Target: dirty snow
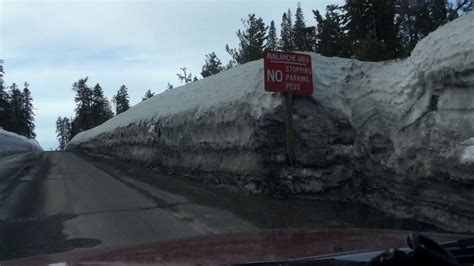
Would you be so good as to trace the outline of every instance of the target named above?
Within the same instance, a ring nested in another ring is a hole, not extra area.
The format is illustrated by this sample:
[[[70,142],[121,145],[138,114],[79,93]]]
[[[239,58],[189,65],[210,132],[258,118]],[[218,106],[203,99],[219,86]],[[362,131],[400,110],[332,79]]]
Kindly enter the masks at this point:
[[[79,133],[70,143],[80,143],[103,133],[108,132],[120,127],[125,127],[131,124],[145,121],[158,120],[186,112],[195,119],[205,116],[207,112],[211,112],[221,106],[230,106],[246,102],[252,106],[252,114],[257,120],[263,109],[272,108],[282,100],[278,97],[273,97],[269,94],[264,92],[262,76],[263,74],[262,61],[258,60],[244,65],[217,75],[191,83],[157,95],[136,105],[127,111],[118,115],[99,126],[90,130]],[[231,121],[242,113],[242,110],[237,109],[225,114],[222,118]]]
[[[466,164],[474,163],[474,138],[470,138],[462,142],[461,144],[464,148],[462,150],[460,159],[462,163],[468,163]]]
[[[470,163],[474,162],[474,146],[469,146],[465,148],[461,158],[461,161],[464,163]]]

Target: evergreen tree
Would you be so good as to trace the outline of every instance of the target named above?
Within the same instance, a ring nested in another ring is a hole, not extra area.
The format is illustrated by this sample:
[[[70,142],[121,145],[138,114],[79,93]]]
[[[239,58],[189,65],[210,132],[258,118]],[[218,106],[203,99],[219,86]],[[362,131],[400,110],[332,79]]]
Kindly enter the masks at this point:
[[[396,28],[398,32],[397,37],[398,44],[400,48],[399,57],[405,57],[409,56],[411,51],[419,40],[419,36],[417,31],[416,22],[416,12],[415,7],[411,6],[408,1],[402,0],[397,0],[396,3],[397,13],[397,17],[395,21]]]
[[[71,139],[71,124],[70,120],[66,117],[63,118],[59,116],[56,121],[56,129],[57,137],[59,144],[59,150],[64,150],[67,144]]]
[[[187,68],[185,67],[181,68],[180,69],[182,70],[183,74],[177,73],[178,78],[182,84],[183,81],[186,85],[187,84],[193,81],[192,77],[192,73],[187,73]]]
[[[154,92],[150,91],[152,90],[147,90],[144,96],[143,98],[142,96],[142,101],[144,101],[153,97],[154,96]],[[170,85],[170,83],[167,84]]]
[[[72,138],[72,119],[70,119],[66,117],[64,117],[63,120],[62,124],[63,124],[64,133],[65,143],[67,144]]]
[[[35,132],[34,131],[35,127],[34,120],[33,103],[33,99],[31,95],[31,93],[28,88],[29,84],[25,81],[24,88],[22,94],[22,110],[21,114],[22,120],[22,127],[21,131],[22,131],[24,136],[28,138],[35,138],[36,136]]]
[[[92,92],[92,119],[93,123],[92,127],[98,126],[99,125],[103,123],[109,119],[113,117],[113,115],[114,115],[109,102],[105,96],[104,95],[103,90],[99,84],[98,85],[97,83]]]
[[[59,144],[59,150],[64,150],[65,146],[66,146],[66,142],[64,134],[65,130],[63,126],[63,121],[62,117],[59,116],[56,121],[56,129],[57,137]]]
[[[307,42],[311,39],[308,35],[312,32],[309,32],[306,26],[302,9],[300,3],[298,3],[296,12],[295,17],[295,22],[291,32],[293,37],[292,37],[294,44],[294,49],[298,51],[311,51],[311,43]]]
[[[326,13],[324,18],[318,10],[312,10],[317,23],[316,46],[316,52],[322,55],[331,57],[335,56],[340,57],[351,57],[352,53],[350,44],[350,40],[344,29],[344,13],[342,7],[335,5],[328,5],[326,8]]]
[[[73,89],[76,93],[75,99],[76,106],[75,113],[76,111],[76,116],[74,120],[74,126],[73,135],[93,127],[94,123],[92,120],[93,113],[92,109],[93,101],[93,94],[91,89],[87,85],[88,76],[87,78],[81,79],[73,84]]]
[[[346,5],[348,17],[348,27],[349,35],[352,41],[353,50],[356,57],[361,60],[376,61],[391,59],[396,57],[396,41],[397,32],[395,31],[394,20],[395,15],[394,0],[381,1],[371,0],[348,0]]]
[[[458,14],[457,12],[460,10],[465,14],[468,12],[469,12],[473,11],[474,7],[474,1],[470,0],[458,0],[457,7],[449,12],[450,20],[457,18]]]
[[[116,113],[117,115],[128,110],[130,108],[128,91],[127,87],[124,85],[122,85],[119,90],[118,90],[116,95],[113,96],[113,102],[115,103],[116,109]]]
[[[22,92],[14,82],[12,85],[9,92],[6,91],[4,86],[3,79],[4,70],[2,65],[3,61],[0,60],[0,126],[6,130],[22,135],[28,138],[34,138],[37,136],[34,132],[35,125],[34,124],[33,100],[30,92],[28,88],[29,84],[25,82],[25,87]]]
[[[283,13],[282,18],[281,28],[280,39],[280,50],[285,51],[291,51],[295,49],[295,48],[292,31],[293,26],[292,25],[292,18],[291,11],[292,10],[288,9],[287,13]]]
[[[4,85],[3,84],[3,80],[4,70],[3,65],[4,61],[0,59],[0,84]]]
[[[447,5],[447,0],[432,0],[431,3],[430,13],[431,21],[431,31],[437,30],[436,29],[440,26],[447,22],[446,21],[448,12]]]
[[[70,129],[70,139],[72,139],[75,135],[79,133],[80,131],[78,126],[77,117],[73,117],[75,118],[71,118],[70,121],[71,128]]]
[[[105,96],[102,89],[98,83],[92,91],[87,85],[87,77],[73,84],[73,89],[76,93],[75,99],[76,105],[76,117],[71,123],[71,137],[80,132],[94,127],[99,125],[113,117],[113,113],[109,102]]]
[[[307,51],[316,51],[316,44],[317,40],[316,33],[316,28],[315,26],[311,26],[303,29],[305,38],[306,47]]]
[[[397,31],[395,27],[395,0],[376,1],[374,0],[375,16],[375,24],[376,22],[375,31],[376,40],[382,44],[383,49],[386,54],[383,59],[391,59],[396,58],[400,55],[398,53],[399,49],[397,39]]]
[[[5,128],[6,128],[9,122],[9,117],[10,117],[9,113],[10,109],[9,98],[8,92],[4,89],[3,85],[0,84],[0,127]]]
[[[9,111],[10,110],[9,103],[9,95],[4,86],[3,75],[4,75],[3,60],[0,60],[0,127],[5,128],[6,128],[9,123],[9,116],[10,118]]]
[[[278,49],[278,39],[275,27],[274,21],[272,20],[270,24],[270,25],[267,38],[267,43],[266,48],[270,50],[274,51]]]
[[[457,11],[464,6],[467,2],[459,2],[455,9],[448,1],[440,0],[429,1],[417,0],[410,1],[398,0],[394,0],[396,17],[395,24],[395,29],[397,33],[398,57],[404,57],[409,56],[411,51],[419,41],[441,25],[458,17]]]
[[[216,74],[224,70],[222,63],[219,58],[218,58],[214,52],[210,53],[211,54],[206,55],[205,63],[202,68],[201,74],[203,78]]]
[[[239,48],[235,49],[231,49],[227,44],[226,46],[226,50],[238,64],[242,64],[263,58],[263,53],[266,47],[265,45],[267,28],[264,23],[262,18],[257,18],[255,14],[250,14],[247,20],[242,20],[242,21],[246,29],[242,30],[238,30],[236,34],[239,39]]]
[[[9,123],[5,127],[6,130],[22,135],[26,135],[23,116],[23,105],[24,101],[23,99],[23,95],[21,91],[15,83],[10,86],[9,97]]]

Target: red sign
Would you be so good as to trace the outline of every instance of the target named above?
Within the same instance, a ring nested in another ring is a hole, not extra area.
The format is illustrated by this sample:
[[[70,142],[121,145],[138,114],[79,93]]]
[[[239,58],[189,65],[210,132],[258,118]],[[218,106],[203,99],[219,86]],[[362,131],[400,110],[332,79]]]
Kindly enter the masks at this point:
[[[303,54],[288,52],[266,51],[264,54],[264,70],[265,90],[271,92],[284,92],[310,96],[313,92],[311,56]]]

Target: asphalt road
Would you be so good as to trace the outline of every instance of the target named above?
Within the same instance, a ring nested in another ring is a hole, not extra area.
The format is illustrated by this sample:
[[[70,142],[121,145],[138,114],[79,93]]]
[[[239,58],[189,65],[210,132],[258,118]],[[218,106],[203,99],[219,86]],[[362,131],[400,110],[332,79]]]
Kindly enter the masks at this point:
[[[436,231],[434,227],[413,221],[398,219],[366,206],[352,203],[340,203],[291,199],[283,200],[272,199],[234,193],[210,185],[202,184],[191,179],[166,173],[155,172],[126,163],[110,159],[85,157],[68,152],[46,152],[16,155],[0,158],[0,260],[4,260],[70,250],[75,248],[103,246],[115,246],[147,241],[164,240],[231,232],[251,231],[272,228],[360,227]]]

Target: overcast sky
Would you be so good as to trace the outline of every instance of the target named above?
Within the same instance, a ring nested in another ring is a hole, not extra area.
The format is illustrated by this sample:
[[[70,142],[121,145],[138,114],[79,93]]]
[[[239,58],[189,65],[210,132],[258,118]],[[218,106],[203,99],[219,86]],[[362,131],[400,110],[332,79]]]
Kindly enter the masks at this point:
[[[158,93],[164,90],[168,82],[179,85],[176,75],[180,67],[186,66],[194,75],[199,75],[206,54],[214,50],[224,63],[230,59],[225,50],[225,44],[235,47],[238,42],[235,32],[242,27],[241,19],[252,13],[262,17],[268,25],[272,19],[279,27],[282,13],[291,8],[294,13],[298,1],[225,1],[87,1],[0,0],[0,59],[4,60],[6,86],[12,83],[23,84],[26,80],[30,85],[35,105],[37,139],[45,150],[57,147],[55,128],[55,121],[58,116],[73,116],[74,108],[72,84],[80,78],[88,76],[90,86],[100,83],[109,100],[123,83],[128,87],[132,106],[139,102],[148,88]],[[300,0],[308,26],[315,24],[311,9],[323,10],[327,4],[342,4],[344,0]]]

